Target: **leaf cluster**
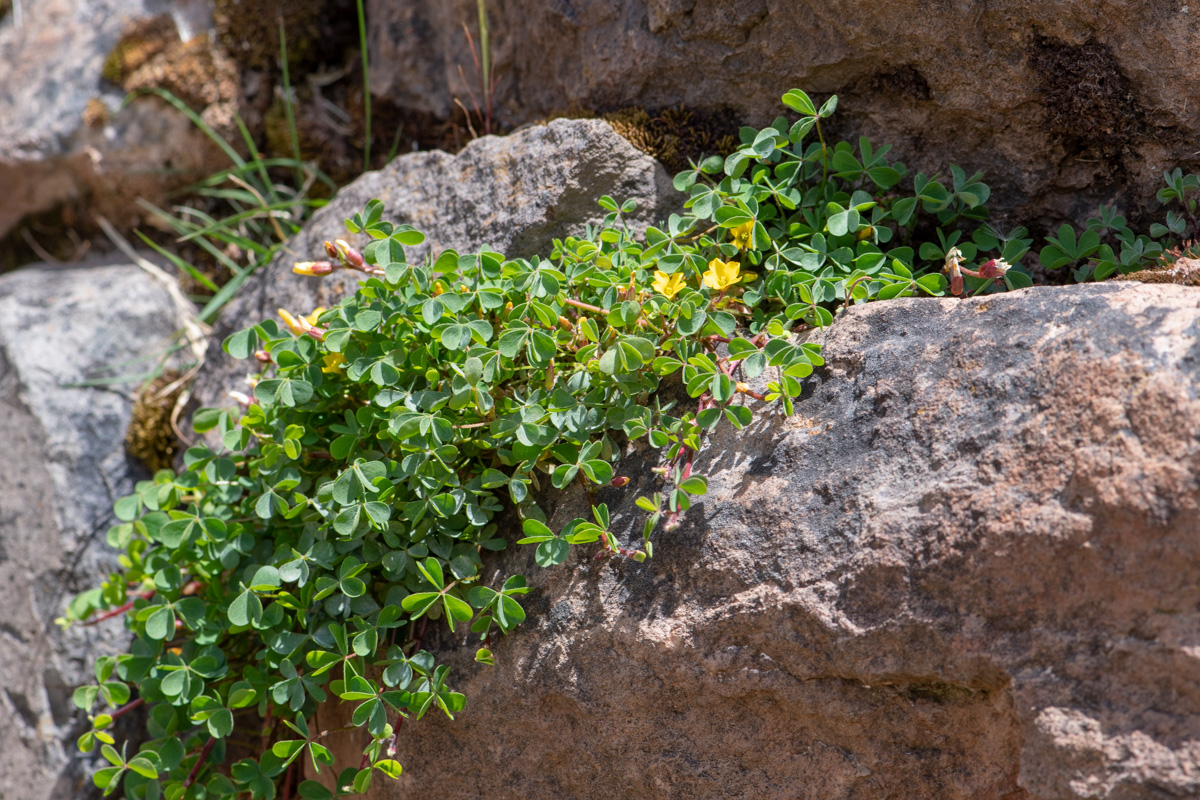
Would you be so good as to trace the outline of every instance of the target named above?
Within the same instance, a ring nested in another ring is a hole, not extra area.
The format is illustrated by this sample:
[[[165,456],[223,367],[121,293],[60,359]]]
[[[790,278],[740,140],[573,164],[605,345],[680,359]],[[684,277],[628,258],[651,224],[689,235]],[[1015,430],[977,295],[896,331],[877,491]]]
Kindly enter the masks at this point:
[[[1156,195],[1159,202],[1168,207],[1164,221],[1150,225],[1149,235],[1136,233],[1127,226],[1126,219],[1109,206],[1101,209],[1098,216],[1087,220],[1085,227],[1078,235],[1073,227],[1065,224],[1045,239],[1047,243],[1039,252],[1041,265],[1048,270],[1069,268],[1076,282],[1105,279],[1115,274],[1130,274],[1159,264],[1175,248],[1195,242],[1200,236],[1200,218],[1197,206],[1200,201],[1200,174],[1184,174],[1180,168],[1163,173],[1165,186]]]

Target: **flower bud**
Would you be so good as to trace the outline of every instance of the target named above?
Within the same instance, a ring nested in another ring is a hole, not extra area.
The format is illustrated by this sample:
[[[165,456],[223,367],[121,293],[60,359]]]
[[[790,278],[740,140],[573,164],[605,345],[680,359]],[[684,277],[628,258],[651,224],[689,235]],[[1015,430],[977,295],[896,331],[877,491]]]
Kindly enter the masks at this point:
[[[346,241],[342,239],[337,239],[335,244],[340,256],[341,261],[346,266],[355,269],[362,270],[365,265],[364,257]]]
[[[259,361],[263,363],[272,363],[272,359],[269,353],[265,350],[260,349],[254,353],[254,357]]]
[[[986,262],[979,267],[979,276],[982,278],[1002,278],[1010,268],[1010,265],[1002,259],[993,259]]]
[[[293,268],[293,272],[297,274],[311,276],[322,276],[330,274],[334,271],[335,267],[331,262],[325,261],[312,261],[308,262],[297,262]]]
[[[302,333],[306,334],[317,340],[323,340],[324,336],[327,331],[323,328],[314,325],[309,318],[302,317],[297,320]]]

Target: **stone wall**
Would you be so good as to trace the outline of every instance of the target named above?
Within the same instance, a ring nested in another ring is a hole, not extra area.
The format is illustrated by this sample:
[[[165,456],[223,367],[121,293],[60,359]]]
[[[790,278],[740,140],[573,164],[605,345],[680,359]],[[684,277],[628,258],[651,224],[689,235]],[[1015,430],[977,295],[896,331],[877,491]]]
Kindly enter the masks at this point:
[[[499,116],[514,124],[575,108],[611,110],[632,104],[656,110],[682,103],[697,109],[733,108],[747,124],[766,123],[783,111],[778,98],[790,88],[841,96],[837,126],[854,141],[861,132],[878,144],[896,144],[893,156],[917,169],[946,172],[951,162],[984,173],[1007,224],[1045,226],[1094,214],[1098,203],[1114,201],[1123,209],[1150,208],[1164,168],[1196,166],[1200,125],[1195,88],[1200,78],[1193,44],[1200,30],[1200,10],[1169,0],[1074,2],[1067,0],[962,0],[957,2],[814,0],[510,0],[489,3]],[[478,38],[475,0],[370,0],[372,88],[395,102],[450,115],[456,98],[470,106],[469,90],[481,95],[462,23]]]

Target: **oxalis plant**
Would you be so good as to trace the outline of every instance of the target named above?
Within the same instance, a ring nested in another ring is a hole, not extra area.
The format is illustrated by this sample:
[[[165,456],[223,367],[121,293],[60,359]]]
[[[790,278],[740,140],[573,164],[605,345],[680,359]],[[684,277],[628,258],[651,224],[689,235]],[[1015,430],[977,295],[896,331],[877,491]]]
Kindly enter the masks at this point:
[[[1163,173],[1164,187],[1157,192],[1156,199],[1166,208],[1165,223],[1152,223],[1148,235],[1135,233],[1127,226],[1126,219],[1110,206],[1102,207],[1097,216],[1087,220],[1084,229],[1077,234],[1073,227],[1065,224],[1046,239],[1046,244],[1039,252],[1040,263],[1047,270],[1070,268],[1074,281],[1103,280],[1117,273],[1128,274],[1171,262],[1182,255],[1197,256],[1197,241],[1200,237],[1200,174],[1186,174],[1178,168]]]
[[[646,561],[708,484],[693,467],[708,435],[721,424],[742,428],[774,406],[789,414],[808,374],[823,363],[819,347],[796,334],[829,324],[841,308],[866,300],[1020,285],[1022,274],[1012,268],[1029,242],[983,227],[987,185],[954,167],[948,180],[908,172],[868,143],[826,145],[821,123],[836,107],[835,97],[818,109],[804,92],[791,91],[782,99],[800,118],[742,132],[742,146],[728,158],[706,158],[675,178],[687,211],[640,233],[627,224],[635,203],[603,198],[604,222],[554,244],[546,257],[509,259],[498,253],[444,253],[410,262],[405,250],[424,241],[418,230],[384,221],[382,204],[374,200],[345,224],[364,246],[329,241],[323,260],[298,263],[293,271],[311,277],[349,269],[364,277],[356,292],[330,309],[291,309],[225,339],[225,350],[262,368],[237,408],[200,410],[193,423],[211,444],[186,451],[181,472],[161,471],[117,503],[108,543],[122,550],[121,570],[73,601],[68,618],[94,624],[121,618],[132,635],[129,653],[96,661],[96,684],[78,689],[74,701],[93,721],[78,745],[110,762],[94,776],[98,787],[134,798],[328,798],[367,790],[378,773],[394,779],[402,769],[393,757],[401,727],[436,709],[452,718],[467,703],[435,656],[421,647],[430,622],[479,639],[478,662],[493,664],[492,642],[523,622],[524,576],[484,581],[483,561],[510,543],[534,547],[537,565],[554,569],[582,547],[588,557]],[[629,482],[619,474],[621,454],[639,438],[658,450],[662,490],[635,501],[647,516],[629,539],[594,492]],[[590,514],[554,530],[543,506],[556,492],[577,492],[590,502]],[[370,738],[358,764],[334,765],[328,739],[361,728]],[[147,740],[138,748],[116,745],[113,721],[143,705]],[[317,730],[316,708],[335,697],[354,708],[347,729]]]

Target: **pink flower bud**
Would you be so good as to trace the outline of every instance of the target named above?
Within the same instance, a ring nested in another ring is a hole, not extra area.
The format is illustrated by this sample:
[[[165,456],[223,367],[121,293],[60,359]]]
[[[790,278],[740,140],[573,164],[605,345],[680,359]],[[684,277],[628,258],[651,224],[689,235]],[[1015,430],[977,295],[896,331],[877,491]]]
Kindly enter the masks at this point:
[[[986,262],[979,267],[979,276],[982,278],[1001,278],[1006,274],[1010,267],[1003,259],[993,259]]]
[[[365,261],[362,255],[347,242],[339,238],[335,243],[340,259],[345,266],[355,269],[362,270],[365,265]]]

